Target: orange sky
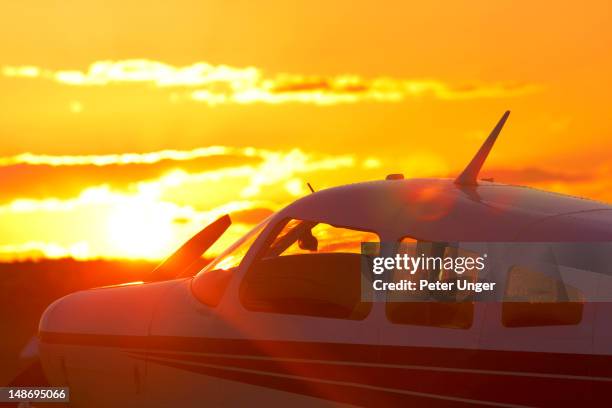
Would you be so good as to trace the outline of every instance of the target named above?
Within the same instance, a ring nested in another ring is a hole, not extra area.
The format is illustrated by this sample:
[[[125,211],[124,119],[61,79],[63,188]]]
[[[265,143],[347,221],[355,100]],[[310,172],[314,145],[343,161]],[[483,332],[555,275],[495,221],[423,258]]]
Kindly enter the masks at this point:
[[[170,2],[118,1],[56,2],[36,0],[4,3],[0,9],[0,174],[0,259],[34,256],[121,257],[163,257],[171,248],[223,211],[238,211],[237,224],[225,240],[231,240],[263,216],[307,192],[304,182],[311,181],[317,188],[382,177],[388,172],[403,172],[408,176],[452,176],[460,171],[504,110],[513,112],[485,168],[483,176],[612,202],[611,103],[612,42],[611,5],[605,1],[572,5],[558,2],[387,2],[316,2],[176,1]]]

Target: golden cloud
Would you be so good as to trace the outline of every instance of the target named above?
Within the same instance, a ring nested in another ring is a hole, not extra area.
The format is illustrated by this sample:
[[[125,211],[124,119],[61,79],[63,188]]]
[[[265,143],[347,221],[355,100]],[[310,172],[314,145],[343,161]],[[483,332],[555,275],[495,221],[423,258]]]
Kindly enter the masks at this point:
[[[252,197],[258,194],[261,187],[288,182],[299,174],[350,168],[355,165],[355,159],[349,155],[332,156],[313,153],[306,153],[298,149],[287,151],[276,151],[251,147],[240,148],[220,146],[186,150],[166,150],[154,152],[98,155],[45,155],[26,153],[8,157],[0,157],[0,189],[4,192],[0,203],[23,197],[42,198],[50,197],[61,198],[73,197],[88,187],[108,185],[115,189],[125,191],[136,188],[146,188],[150,190],[161,190],[186,184],[202,186],[207,184],[228,181],[241,188],[234,191],[234,196]],[[293,182],[285,188],[292,195],[299,195],[302,182]],[[227,182],[223,188],[229,190]]]
[[[0,258],[19,259],[24,257],[131,258],[161,259],[203,226],[225,213],[235,215],[233,228],[219,242],[218,249],[222,249],[259,221],[298,195],[308,194],[304,179],[320,172],[333,171],[335,176],[340,169],[350,170],[359,163],[353,156],[307,153],[300,150],[275,151],[250,147],[244,148],[217,147],[184,151],[166,151],[120,155],[95,155],[61,156],[26,154],[0,159],[0,187],[5,193],[0,208],[0,220],[4,233],[0,240]],[[69,184],[68,194],[60,194]],[[221,158],[213,162],[198,161]]]
[[[226,177],[238,173],[244,174],[263,161],[260,153],[254,153],[247,149],[216,147],[181,151],[166,151],[112,155],[38,155],[29,153],[0,158],[0,188],[4,193],[0,199],[0,203],[16,197],[54,197],[63,198],[78,195],[85,187],[107,184],[117,189],[125,190],[135,183],[145,180],[155,180],[171,174],[170,182],[178,180],[181,172],[192,174],[206,173],[211,177],[221,170]]]
[[[295,74],[282,74],[266,77],[261,70],[255,67],[240,68],[199,62],[183,67],[177,67],[161,62],[144,59],[132,59],[117,61],[96,61],[86,70],[49,70],[34,66],[5,66],[2,71],[6,77],[41,78],[72,86],[101,86],[125,83],[149,84],[161,88],[197,88],[186,92],[174,92],[170,97],[173,102],[186,99],[203,102],[212,105],[235,103],[241,104],[260,103],[275,104],[293,102],[327,105],[368,101],[379,102],[400,102],[409,98],[430,97],[446,100],[512,97],[535,92],[539,87],[532,84],[478,83],[454,85],[435,79],[402,79],[386,77],[365,78],[358,75],[310,76]]]
[[[164,150],[155,152],[139,153],[108,154],[106,155],[43,155],[39,154],[25,153],[9,157],[0,158],[0,166],[19,164],[63,166],[88,165],[104,166],[108,165],[145,164],[150,164],[159,162],[165,160],[182,161],[193,160],[198,158],[207,157],[218,155],[227,155],[235,152],[242,151],[246,154],[253,155],[253,149],[237,149],[221,146],[210,146],[212,147],[199,148],[187,151],[171,150]]]

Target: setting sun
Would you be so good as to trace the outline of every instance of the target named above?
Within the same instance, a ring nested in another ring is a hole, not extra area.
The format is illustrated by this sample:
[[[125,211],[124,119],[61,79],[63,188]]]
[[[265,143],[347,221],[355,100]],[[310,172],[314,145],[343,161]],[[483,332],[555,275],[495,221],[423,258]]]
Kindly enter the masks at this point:
[[[169,245],[173,240],[172,220],[162,211],[152,206],[131,204],[115,208],[109,216],[108,223],[108,237],[115,253],[122,257],[129,258],[159,259],[161,254],[168,254],[173,249]]]

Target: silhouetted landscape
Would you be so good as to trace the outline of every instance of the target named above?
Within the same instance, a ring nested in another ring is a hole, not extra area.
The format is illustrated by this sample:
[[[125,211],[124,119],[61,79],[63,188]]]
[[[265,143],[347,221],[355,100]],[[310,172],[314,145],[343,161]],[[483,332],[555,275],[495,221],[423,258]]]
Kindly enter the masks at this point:
[[[0,263],[0,363],[0,386],[6,385],[32,362],[32,358],[23,355],[24,349],[37,332],[37,327],[40,316],[46,307],[55,300],[65,295],[82,289],[150,279],[156,264],[144,261],[109,261],[105,260],[85,261],[76,261],[72,259],[30,261],[11,263]]]

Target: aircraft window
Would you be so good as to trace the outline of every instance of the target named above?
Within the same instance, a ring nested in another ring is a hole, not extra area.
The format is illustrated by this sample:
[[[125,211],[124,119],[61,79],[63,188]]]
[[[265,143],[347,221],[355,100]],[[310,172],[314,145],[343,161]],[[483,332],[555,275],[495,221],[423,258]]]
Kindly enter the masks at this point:
[[[258,225],[220,254],[203,269],[200,273],[204,273],[207,271],[218,269],[229,270],[238,266],[255,240],[259,235],[259,234],[269,222],[265,221]]]
[[[264,221],[238,240],[225,251],[212,261],[201,271],[196,276],[193,280],[191,285],[194,296],[203,303],[213,307],[218,304],[230,281],[233,271],[240,263],[255,240],[268,222]]]
[[[522,327],[568,325],[576,325],[581,322],[583,309],[583,296],[579,290],[569,285],[563,283],[561,279],[556,279],[545,274],[524,266],[513,266],[508,274],[505,295],[506,300],[502,307],[502,324],[506,327]]]
[[[374,233],[331,226],[327,224],[297,220],[290,220],[284,224],[281,230],[271,241],[269,247],[262,251],[262,255],[248,270],[241,286],[240,293],[241,302],[248,310],[271,313],[290,314],[356,320],[365,319],[371,308],[371,302],[361,302],[361,242],[378,242],[380,238]]]
[[[266,252],[265,257],[276,256],[283,256],[295,254],[340,252],[361,254],[361,242],[378,242],[379,240],[377,235],[371,232],[357,230],[339,227],[335,227],[328,224],[292,219],[287,221]]]
[[[418,291],[412,292],[390,293],[386,305],[386,314],[389,321],[395,324],[426,326],[444,328],[469,329],[473,324],[474,304],[469,298],[470,293],[466,291]],[[399,252],[414,256],[424,255],[429,256],[452,257],[471,257],[476,258],[480,255],[447,243],[439,242],[417,241],[412,238],[405,238],[400,241]],[[413,274],[402,271],[395,271],[393,278],[396,282],[404,279],[418,282],[422,279],[437,280],[444,282],[454,281],[457,277],[455,273],[442,267],[438,270],[426,270],[422,269]],[[462,274],[462,278],[475,282],[478,278],[477,269],[468,269]],[[408,295],[410,298],[404,301]],[[402,298],[392,298],[398,296]]]

